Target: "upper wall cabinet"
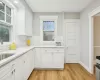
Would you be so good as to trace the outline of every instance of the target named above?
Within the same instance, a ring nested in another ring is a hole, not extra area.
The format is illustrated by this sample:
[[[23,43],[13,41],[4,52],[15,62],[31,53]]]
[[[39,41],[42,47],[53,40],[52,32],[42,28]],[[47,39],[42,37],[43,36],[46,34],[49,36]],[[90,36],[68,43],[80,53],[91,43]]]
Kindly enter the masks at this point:
[[[25,15],[26,13],[25,17],[26,17],[25,21],[26,29],[26,33],[28,36],[32,36],[32,27],[33,15],[31,12],[26,9]]]
[[[24,6],[18,9],[18,35],[21,35],[32,36],[32,26],[33,16],[32,12],[27,5],[28,4],[23,3],[25,4],[21,4]]]

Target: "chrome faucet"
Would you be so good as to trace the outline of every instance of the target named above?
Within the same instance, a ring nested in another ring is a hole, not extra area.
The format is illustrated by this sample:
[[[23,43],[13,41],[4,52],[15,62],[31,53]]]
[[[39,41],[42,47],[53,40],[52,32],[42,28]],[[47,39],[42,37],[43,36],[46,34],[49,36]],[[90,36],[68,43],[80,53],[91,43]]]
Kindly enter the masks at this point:
[[[0,40],[1,44],[2,46],[3,44],[3,39]]]

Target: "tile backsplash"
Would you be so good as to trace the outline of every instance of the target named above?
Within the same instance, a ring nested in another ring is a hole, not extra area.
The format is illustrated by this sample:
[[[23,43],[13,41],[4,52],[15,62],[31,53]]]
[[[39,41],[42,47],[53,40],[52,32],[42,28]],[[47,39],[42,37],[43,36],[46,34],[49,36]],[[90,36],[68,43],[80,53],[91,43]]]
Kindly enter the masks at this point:
[[[17,48],[22,47],[28,46],[26,44],[26,40],[29,39],[31,40],[31,37],[23,36],[17,36],[15,41],[14,41],[16,44]],[[9,50],[9,45],[12,43],[7,43],[9,44],[5,44],[1,45],[0,43],[0,52],[4,51]],[[12,40],[12,42],[13,42],[13,41]]]

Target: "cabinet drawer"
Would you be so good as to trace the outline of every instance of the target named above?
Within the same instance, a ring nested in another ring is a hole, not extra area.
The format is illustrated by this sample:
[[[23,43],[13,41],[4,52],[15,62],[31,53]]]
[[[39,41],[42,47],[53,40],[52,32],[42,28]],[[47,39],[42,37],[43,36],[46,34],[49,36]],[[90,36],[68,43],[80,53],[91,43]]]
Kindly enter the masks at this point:
[[[54,52],[60,53],[64,53],[64,49],[58,48],[44,48],[43,47],[42,52],[51,53],[56,53]]]
[[[64,53],[64,49],[59,48],[56,48],[52,49],[53,52]]]
[[[44,53],[49,53],[53,52],[53,49],[51,48],[43,48],[42,51]]]
[[[0,78],[4,77],[6,75],[10,72],[13,71],[14,67],[14,64],[10,64],[10,63],[4,66],[5,67],[0,68]]]

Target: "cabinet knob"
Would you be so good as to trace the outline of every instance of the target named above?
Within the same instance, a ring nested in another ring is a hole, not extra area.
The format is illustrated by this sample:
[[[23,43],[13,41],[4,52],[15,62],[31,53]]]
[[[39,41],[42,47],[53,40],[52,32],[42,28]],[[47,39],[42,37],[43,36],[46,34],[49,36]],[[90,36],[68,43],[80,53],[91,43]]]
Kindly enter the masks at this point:
[[[15,68],[14,71],[15,73]]]
[[[14,73],[12,70],[12,75]]]

